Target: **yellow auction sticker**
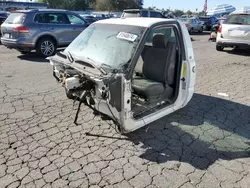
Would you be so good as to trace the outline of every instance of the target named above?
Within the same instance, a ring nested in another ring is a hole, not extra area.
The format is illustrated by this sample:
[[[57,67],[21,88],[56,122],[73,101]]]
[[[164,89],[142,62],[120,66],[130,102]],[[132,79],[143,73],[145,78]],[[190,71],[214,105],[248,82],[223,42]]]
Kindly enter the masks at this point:
[[[186,77],[187,75],[187,63],[184,63],[183,66],[183,70],[182,77]]]

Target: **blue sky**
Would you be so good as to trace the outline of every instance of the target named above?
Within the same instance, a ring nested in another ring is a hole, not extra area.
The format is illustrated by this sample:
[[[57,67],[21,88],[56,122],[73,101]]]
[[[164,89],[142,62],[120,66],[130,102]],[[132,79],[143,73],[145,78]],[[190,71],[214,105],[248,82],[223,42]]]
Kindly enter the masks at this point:
[[[166,9],[170,7],[172,9],[178,9],[186,11],[188,10],[195,11],[196,9],[196,7],[199,11],[203,10],[203,7],[205,0],[144,0],[144,7],[155,6],[158,8],[162,8]],[[222,4],[229,4],[236,7],[237,8],[241,8],[245,6],[250,6],[250,0],[207,0],[208,4],[208,10],[212,8],[217,5]]]

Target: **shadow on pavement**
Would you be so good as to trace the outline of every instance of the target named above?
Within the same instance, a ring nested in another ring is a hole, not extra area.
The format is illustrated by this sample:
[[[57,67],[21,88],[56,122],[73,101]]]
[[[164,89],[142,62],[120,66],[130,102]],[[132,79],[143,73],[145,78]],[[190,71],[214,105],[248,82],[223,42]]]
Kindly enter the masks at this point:
[[[21,60],[29,61],[39,63],[49,63],[49,60],[46,60],[45,58],[38,55],[34,52],[30,52],[30,53],[23,55],[22,54],[18,56],[17,57]]]
[[[230,160],[239,158],[250,157],[250,147],[249,143],[250,135],[250,107],[219,98],[197,94],[196,93],[187,107],[162,119],[151,124],[148,128],[144,128],[127,135],[129,140],[143,149],[143,154],[139,157],[158,163],[164,163],[168,161],[179,161],[191,164],[193,167],[201,169],[206,169],[218,159]]]
[[[250,56],[250,50],[236,49],[234,50],[225,50],[226,52],[233,55],[246,56]]]

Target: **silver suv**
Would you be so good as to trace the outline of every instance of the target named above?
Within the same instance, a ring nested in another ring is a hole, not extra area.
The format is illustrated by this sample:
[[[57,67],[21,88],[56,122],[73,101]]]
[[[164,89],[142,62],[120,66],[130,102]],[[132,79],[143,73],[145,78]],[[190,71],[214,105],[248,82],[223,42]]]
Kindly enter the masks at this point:
[[[234,13],[236,14],[231,14],[220,26],[218,30],[217,39],[216,50],[221,51],[226,47],[246,48],[250,48],[250,13]]]
[[[2,32],[2,36],[1,40],[2,44],[9,48],[12,48],[17,50],[24,54],[29,52],[35,49],[37,53],[43,56],[47,57],[53,55],[59,47],[65,47],[69,45],[88,25],[86,21],[77,14],[69,11],[63,10],[43,9],[45,10],[26,10],[13,12],[9,16],[1,26]]]

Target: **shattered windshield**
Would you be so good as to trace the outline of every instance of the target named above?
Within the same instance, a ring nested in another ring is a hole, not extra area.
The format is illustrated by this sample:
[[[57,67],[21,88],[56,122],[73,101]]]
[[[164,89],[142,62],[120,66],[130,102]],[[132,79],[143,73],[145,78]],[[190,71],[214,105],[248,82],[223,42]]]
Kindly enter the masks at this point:
[[[70,52],[74,58],[80,59],[88,59],[97,66],[100,67],[112,69],[118,69],[130,61],[141,38],[146,28],[135,26],[124,25],[95,23],[91,25],[80,34],[65,50],[66,53]]]

